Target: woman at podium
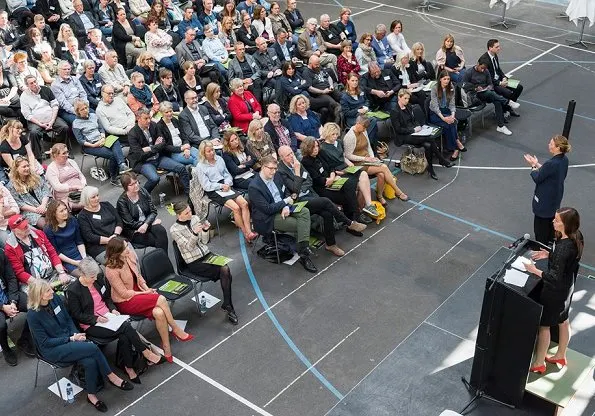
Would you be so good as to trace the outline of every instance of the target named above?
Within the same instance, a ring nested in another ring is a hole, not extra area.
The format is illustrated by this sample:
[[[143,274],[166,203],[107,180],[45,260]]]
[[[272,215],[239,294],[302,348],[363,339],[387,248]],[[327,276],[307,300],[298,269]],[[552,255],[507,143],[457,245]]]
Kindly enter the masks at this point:
[[[583,236],[579,230],[580,224],[580,215],[574,208],[564,207],[556,211],[553,223],[555,234],[555,241],[551,252],[542,249],[532,254],[532,260],[548,259],[548,268],[544,271],[537,268],[534,264],[526,263],[525,267],[527,271],[534,274],[543,280],[543,286],[539,300],[543,307],[536,349],[533,362],[530,371],[543,374],[546,370],[546,362],[566,366],[566,351],[570,337],[570,328],[568,315],[576,277],[583,248]],[[559,343],[556,355],[545,357],[550,343],[550,326],[559,325]]]

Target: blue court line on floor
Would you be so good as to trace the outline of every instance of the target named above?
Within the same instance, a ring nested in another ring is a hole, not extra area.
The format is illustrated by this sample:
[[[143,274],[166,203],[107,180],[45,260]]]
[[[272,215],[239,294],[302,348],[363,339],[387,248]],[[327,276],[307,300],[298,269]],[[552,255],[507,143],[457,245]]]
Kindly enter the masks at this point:
[[[532,62],[531,64],[553,63],[564,63],[585,64],[595,64],[595,61],[581,61],[573,60],[561,59],[559,60],[537,60]],[[500,62],[500,65],[507,64],[523,64],[528,61],[525,60],[521,60],[523,61],[508,61]]]
[[[296,355],[315,377],[330,391],[341,401],[344,397],[314,366],[300,350],[286,332],[270,308],[260,288],[252,269],[248,257],[243,234],[238,230],[241,251],[247,273],[254,290],[259,300],[270,319],[282,337]]]
[[[537,103],[535,102],[522,99],[517,100],[523,103],[525,103],[533,105],[547,109],[565,114],[566,112],[566,108],[556,108],[542,104]],[[574,117],[582,118],[590,121],[594,121],[595,123],[595,117],[591,117],[575,113]]]
[[[414,201],[410,199],[408,202],[412,204],[417,206],[419,210],[428,210],[443,216],[465,224],[469,226],[474,228],[475,231],[484,231],[509,241],[515,241],[515,238],[470,221],[457,216],[432,207],[425,204]],[[582,263],[579,264],[587,270],[595,271],[595,267]]]

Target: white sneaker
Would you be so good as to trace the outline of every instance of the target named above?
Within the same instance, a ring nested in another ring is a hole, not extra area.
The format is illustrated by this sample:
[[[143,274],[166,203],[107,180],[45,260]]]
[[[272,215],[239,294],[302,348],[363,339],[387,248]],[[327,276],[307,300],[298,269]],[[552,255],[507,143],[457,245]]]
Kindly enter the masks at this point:
[[[508,105],[514,110],[519,108],[520,106],[520,104],[514,101],[510,100],[509,99]]]
[[[507,135],[512,135],[512,132],[505,126],[501,126],[503,127],[497,127],[497,131],[500,133]]]

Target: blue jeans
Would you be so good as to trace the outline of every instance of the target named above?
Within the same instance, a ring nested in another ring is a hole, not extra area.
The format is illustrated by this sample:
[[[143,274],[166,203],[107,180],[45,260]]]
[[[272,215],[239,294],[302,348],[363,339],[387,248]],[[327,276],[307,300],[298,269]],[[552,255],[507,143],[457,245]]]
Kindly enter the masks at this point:
[[[454,72],[450,72],[449,74],[451,79],[454,84],[458,85],[462,84],[462,82],[463,76],[465,72],[465,68],[464,68],[460,70],[458,74]]]
[[[214,62],[217,69],[225,81],[228,77],[228,72],[226,68],[219,62]]]
[[[178,71],[179,67],[177,58],[176,54],[171,56],[162,58],[159,62],[160,65],[165,67],[171,70],[172,71]]]
[[[144,188],[150,193],[159,182],[160,178],[157,172],[157,168],[159,168],[169,172],[174,172],[178,174],[183,184],[185,193],[188,194],[189,190],[189,175],[185,166],[166,156],[160,156],[158,159],[152,160],[145,163],[141,166],[140,173],[148,179],[144,186]]]
[[[111,37],[112,35],[112,27],[101,26],[100,29],[104,37]]]
[[[102,147],[95,148],[89,147],[84,147],[83,150],[86,154],[93,156],[97,156],[108,160],[108,167],[111,180],[115,178],[119,175],[119,165],[125,162],[125,160],[120,142],[118,140],[113,143],[112,148]]]
[[[62,109],[59,109],[58,116],[64,120],[68,125],[72,126],[73,123],[76,118],[76,115],[72,113],[70,113]]]
[[[190,157],[188,158],[184,157],[183,152],[177,153],[172,153],[169,157],[175,161],[183,165],[187,165],[196,166],[198,162],[198,149],[193,147],[192,147],[188,150],[190,150]]]
[[[450,151],[458,150],[457,141],[458,137],[457,126],[457,122],[449,124],[445,122],[435,113],[431,111],[429,118],[430,123],[434,124],[438,126],[442,127],[443,134],[446,139],[446,144],[445,148]],[[451,115],[450,109],[446,108],[444,109],[440,109],[442,116],[447,117]]]

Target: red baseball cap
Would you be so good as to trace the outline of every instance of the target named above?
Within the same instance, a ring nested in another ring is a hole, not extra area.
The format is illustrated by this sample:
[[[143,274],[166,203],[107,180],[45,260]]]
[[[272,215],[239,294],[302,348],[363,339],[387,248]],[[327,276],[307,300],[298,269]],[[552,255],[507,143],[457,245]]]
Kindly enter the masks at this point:
[[[18,229],[23,229],[29,226],[28,222],[26,218],[19,214],[13,214],[8,220],[8,226],[11,230]]]

